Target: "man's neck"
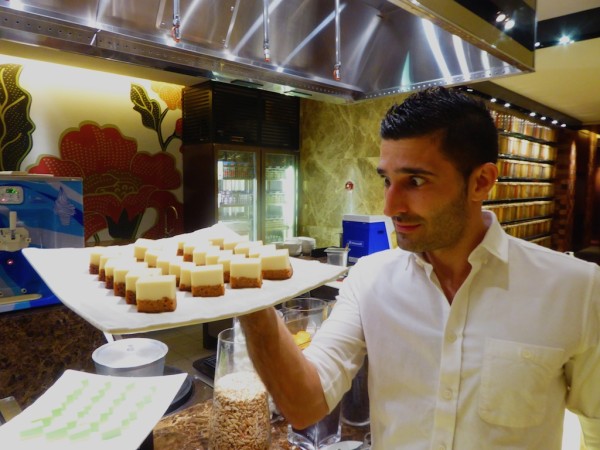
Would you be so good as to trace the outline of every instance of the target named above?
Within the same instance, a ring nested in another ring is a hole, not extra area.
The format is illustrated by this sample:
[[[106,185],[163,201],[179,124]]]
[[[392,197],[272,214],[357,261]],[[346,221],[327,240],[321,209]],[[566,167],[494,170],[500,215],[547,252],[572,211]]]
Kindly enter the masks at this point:
[[[451,248],[446,248],[423,253],[423,257],[432,265],[441,287],[448,301],[451,304],[456,294],[468,276],[471,270],[471,265],[468,260],[471,253],[481,242],[484,238],[487,231],[487,225],[481,220],[476,222],[472,229],[466,231],[464,236],[467,236]]]

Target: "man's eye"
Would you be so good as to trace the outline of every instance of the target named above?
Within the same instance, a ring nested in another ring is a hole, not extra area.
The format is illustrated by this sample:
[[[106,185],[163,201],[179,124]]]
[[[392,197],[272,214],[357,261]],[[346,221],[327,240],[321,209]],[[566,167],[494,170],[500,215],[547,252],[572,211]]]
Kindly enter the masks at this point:
[[[414,186],[419,187],[423,185],[426,181],[424,178],[416,176],[410,178],[410,184]]]
[[[383,179],[384,181],[384,185],[385,187],[389,187],[390,185],[391,184],[389,179],[384,177]]]

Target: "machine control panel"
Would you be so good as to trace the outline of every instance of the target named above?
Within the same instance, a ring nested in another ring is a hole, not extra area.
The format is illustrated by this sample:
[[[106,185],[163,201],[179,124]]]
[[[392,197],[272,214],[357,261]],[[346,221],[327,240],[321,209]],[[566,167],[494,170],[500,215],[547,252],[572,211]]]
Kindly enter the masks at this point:
[[[0,187],[0,205],[16,205],[24,203],[24,192],[22,186],[13,186],[5,185]]]

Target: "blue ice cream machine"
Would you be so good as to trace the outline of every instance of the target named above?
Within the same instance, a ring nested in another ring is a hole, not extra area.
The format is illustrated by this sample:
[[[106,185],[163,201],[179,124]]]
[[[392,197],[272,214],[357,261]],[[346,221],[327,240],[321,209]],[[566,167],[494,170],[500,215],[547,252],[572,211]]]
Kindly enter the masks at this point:
[[[354,264],[360,257],[387,249],[393,248],[392,240],[394,235],[393,225],[390,218],[382,215],[369,215],[345,214],[343,217],[343,224],[342,245],[349,248],[348,261]]]
[[[81,178],[54,177],[50,175],[8,174],[0,173],[0,313],[60,303],[22,254],[22,249],[27,247],[48,248],[80,248],[84,246],[83,203],[83,187]]]

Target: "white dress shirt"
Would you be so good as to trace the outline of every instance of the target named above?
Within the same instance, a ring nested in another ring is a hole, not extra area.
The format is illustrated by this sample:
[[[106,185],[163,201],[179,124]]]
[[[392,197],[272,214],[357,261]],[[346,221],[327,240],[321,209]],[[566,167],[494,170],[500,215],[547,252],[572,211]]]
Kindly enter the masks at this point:
[[[383,251],[360,259],[343,283],[331,316],[324,323],[305,353],[317,367],[329,407],[333,408],[348,388],[367,351],[369,356],[369,389],[373,450],[444,450],[520,449],[541,450],[560,450],[565,406],[577,414],[581,421],[588,449],[600,450],[600,266],[509,236],[503,231],[492,213],[482,212],[489,227],[485,238],[469,257],[472,270],[450,304],[444,296],[432,267],[418,255],[398,249]]]

